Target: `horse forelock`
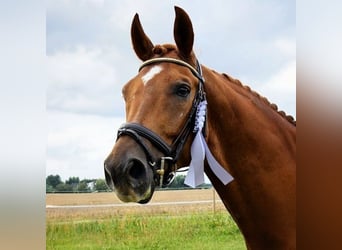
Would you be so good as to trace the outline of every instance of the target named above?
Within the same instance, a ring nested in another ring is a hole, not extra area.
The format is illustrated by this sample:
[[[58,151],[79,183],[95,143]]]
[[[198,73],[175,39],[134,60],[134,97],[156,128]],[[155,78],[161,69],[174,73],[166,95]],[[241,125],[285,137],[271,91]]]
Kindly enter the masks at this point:
[[[152,52],[154,56],[154,58],[161,57],[170,57],[183,60],[184,61],[185,61],[193,66],[197,65],[196,64],[196,58],[194,53],[192,51],[190,58],[183,58],[176,45],[172,44],[158,44],[153,47]]]
[[[177,47],[175,45],[171,44],[166,44],[160,45],[158,44],[157,46],[156,44],[152,50],[152,53],[157,56],[164,56],[170,52],[172,51],[176,51],[177,49]]]
[[[232,82],[240,87],[244,89],[261,100],[267,105],[275,111],[281,116],[293,125],[296,126],[296,121],[293,116],[289,115],[287,115],[284,111],[280,110],[278,110],[278,106],[275,104],[270,102],[266,97],[262,96],[258,93],[250,88],[249,86],[245,85],[242,84],[239,80],[234,78],[230,76],[225,73],[221,74],[229,81]]]

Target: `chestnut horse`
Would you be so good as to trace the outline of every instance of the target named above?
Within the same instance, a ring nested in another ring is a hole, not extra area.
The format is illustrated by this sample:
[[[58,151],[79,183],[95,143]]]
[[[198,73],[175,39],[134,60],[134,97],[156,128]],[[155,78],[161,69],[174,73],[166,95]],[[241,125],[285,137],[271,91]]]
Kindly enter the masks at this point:
[[[248,249],[296,249],[296,123],[291,116],[286,116],[284,112],[278,112],[276,105],[269,103],[266,99],[226,74],[220,74],[198,63],[193,48],[194,35],[191,20],[184,10],[175,6],[174,38],[177,45],[154,45],[146,35],[136,14],[132,22],[131,31],[132,44],[136,54],[143,62],[138,74],[123,87],[123,95],[126,105],[126,123],[119,130],[117,140],[113,149],[104,164],[106,181],[122,201],[146,203],[151,199],[156,185],[166,186],[171,180],[178,166],[188,166],[191,159],[191,145],[195,136],[193,132],[196,121],[196,110],[203,99],[207,101],[206,119],[203,131],[203,137],[214,158],[235,179],[229,183],[223,183],[219,175],[209,166],[207,155],[204,165],[204,170],[228,210],[242,232]]]

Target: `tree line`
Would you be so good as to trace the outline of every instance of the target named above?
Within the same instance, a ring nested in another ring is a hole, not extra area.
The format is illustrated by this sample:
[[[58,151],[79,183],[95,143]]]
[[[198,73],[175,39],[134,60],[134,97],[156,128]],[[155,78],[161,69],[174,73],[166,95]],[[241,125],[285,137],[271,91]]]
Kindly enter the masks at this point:
[[[104,179],[82,179],[81,181],[79,177],[70,177],[64,182],[59,175],[50,175],[46,177],[46,193],[63,192],[105,192],[110,191]]]
[[[82,179],[81,181],[79,177],[69,177],[64,183],[59,175],[50,175],[46,177],[46,193],[51,193],[74,192],[74,193],[81,192],[106,192],[111,191],[107,185],[104,179]],[[174,180],[166,189],[183,189],[190,188],[184,184],[185,179],[185,175],[178,175]],[[213,186],[210,184],[202,184],[197,188],[209,188]]]

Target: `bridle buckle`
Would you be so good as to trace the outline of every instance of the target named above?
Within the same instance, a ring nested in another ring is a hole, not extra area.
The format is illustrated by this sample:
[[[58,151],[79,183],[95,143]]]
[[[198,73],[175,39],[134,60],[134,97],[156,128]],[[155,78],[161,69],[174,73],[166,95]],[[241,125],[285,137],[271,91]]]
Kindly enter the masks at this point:
[[[161,160],[160,169],[157,169],[156,172],[160,177],[160,188],[164,187],[163,186],[163,182],[165,171],[165,161],[167,160],[172,162],[173,160],[173,158],[171,157],[161,157]],[[173,175],[171,180],[170,181],[169,179],[167,184],[171,183],[174,178],[175,174],[174,173],[170,173],[170,174],[174,174]]]

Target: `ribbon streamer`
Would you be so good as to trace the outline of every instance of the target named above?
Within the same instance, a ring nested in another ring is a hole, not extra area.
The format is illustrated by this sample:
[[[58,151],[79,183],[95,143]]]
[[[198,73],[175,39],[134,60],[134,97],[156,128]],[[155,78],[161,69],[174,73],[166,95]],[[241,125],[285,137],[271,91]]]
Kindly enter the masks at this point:
[[[199,105],[197,112],[196,122],[194,132],[198,131],[197,132],[195,137],[191,146],[191,161],[189,166],[189,170],[184,183],[189,186],[194,188],[199,185],[204,183],[204,160],[206,156],[209,165],[214,174],[219,178],[224,185],[225,185],[232,181],[233,177],[220,165],[212,154],[208,146],[202,133],[202,129],[204,124],[206,111],[206,105],[207,103],[204,99]]]

